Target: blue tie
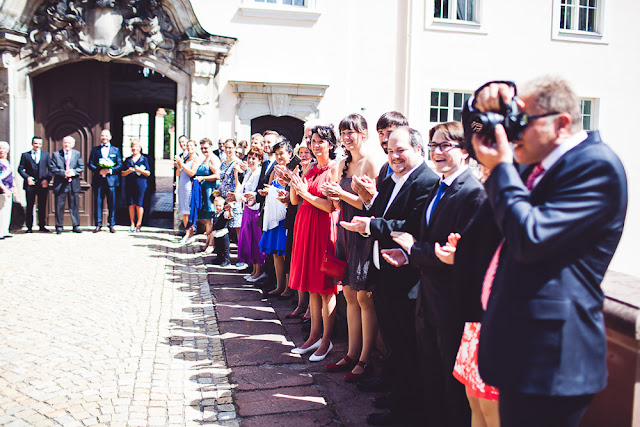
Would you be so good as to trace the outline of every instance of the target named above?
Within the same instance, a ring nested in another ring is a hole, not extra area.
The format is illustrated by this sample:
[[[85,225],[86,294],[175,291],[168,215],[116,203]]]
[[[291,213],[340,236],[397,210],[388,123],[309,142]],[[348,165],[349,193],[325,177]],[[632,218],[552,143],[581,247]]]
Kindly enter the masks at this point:
[[[442,181],[441,182],[432,203],[431,208],[428,214],[427,219],[427,225],[429,222],[432,214],[443,195],[446,190],[448,187],[448,185]]]

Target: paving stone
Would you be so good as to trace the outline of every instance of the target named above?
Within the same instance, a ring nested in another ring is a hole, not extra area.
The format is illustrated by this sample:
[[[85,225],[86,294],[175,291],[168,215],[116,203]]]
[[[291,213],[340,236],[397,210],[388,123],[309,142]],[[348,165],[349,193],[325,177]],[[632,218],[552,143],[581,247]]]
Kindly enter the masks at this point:
[[[218,314],[218,321],[222,322],[231,321],[242,319],[247,319],[262,320],[266,319],[273,320],[277,319],[276,313],[267,301],[262,300],[260,301],[246,301],[235,303],[227,303],[218,301],[216,305],[216,310]]]
[[[230,378],[233,383],[237,384],[237,391],[246,391],[286,387],[310,385],[314,383],[314,379],[308,372],[305,364],[292,364],[276,366],[271,365],[251,366],[242,366],[233,369]],[[218,399],[220,402],[223,398]]]
[[[319,427],[337,426],[341,424],[334,418],[334,414],[327,408],[322,409],[294,413],[267,415],[261,415],[243,418],[242,423],[242,427],[260,427],[269,426],[290,427],[310,426]]]
[[[227,285],[223,286],[211,286],[211,292],[215,299],[216,303],[221,302],[257,301],[261,301],[263,298],[263,294],[260,290],[249,285]]]
[[[320,394],[317,388],[309,386],[303,387],[290,387],[266,390],[261,390],[242,392],[238,392],[235,396],[236,404],[238,408],[238,414],[243,417],[248,416],[291,412],[320,409],[326,406],[327,402]]]

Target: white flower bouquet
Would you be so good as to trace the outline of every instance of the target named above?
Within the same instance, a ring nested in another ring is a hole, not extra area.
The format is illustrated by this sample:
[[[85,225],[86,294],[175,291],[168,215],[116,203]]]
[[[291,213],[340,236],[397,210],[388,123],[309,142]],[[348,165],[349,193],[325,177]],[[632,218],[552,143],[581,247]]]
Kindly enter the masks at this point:
[[[114,167],[116,165],[115,164],[112,160],[104,158],[100,158],[98,162],[98,164],[101,168],[105,168],[110,169]]]

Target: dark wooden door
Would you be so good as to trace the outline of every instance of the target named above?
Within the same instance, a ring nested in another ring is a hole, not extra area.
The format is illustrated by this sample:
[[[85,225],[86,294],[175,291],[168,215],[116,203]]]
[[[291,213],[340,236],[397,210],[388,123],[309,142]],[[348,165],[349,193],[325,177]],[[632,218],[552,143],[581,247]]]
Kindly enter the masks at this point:
[[[62,148],[62,138],[69,135],[76,139],[75,149],[79,150],[86,167],[92,146],[100,144],[100,131],[110,128],[109,81],[109,64],[95,61],[84,61],[57,67],[32,77],[35,130],[35,134],[43,138],[43,150],[53,152]],[[79,199],[80,220],[82,225],[92,225],[94,214],[93,197],[91,189],[91,173],[87,167],[81,176],[82,188]],[[48,224],[54,224],[54,211],[53,194],[51,194],[48,206]],[[70,225],[70,217],[65,214],[65,225]]]

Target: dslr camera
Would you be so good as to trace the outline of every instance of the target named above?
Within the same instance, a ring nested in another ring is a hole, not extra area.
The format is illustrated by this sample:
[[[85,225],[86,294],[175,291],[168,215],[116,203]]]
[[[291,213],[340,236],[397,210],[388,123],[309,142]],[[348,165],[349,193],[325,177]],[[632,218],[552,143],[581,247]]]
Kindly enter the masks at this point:
[[[471,140],[473,134],[485,135],[489,137],[492,144],[495,144],[494,131],[497,124],[502,124],[510,141],[515,141],[521,138],[522,134],[528,123],[528,116],[520,111],[517,104],[515,95],[509,103],[505,105],[501,100],[501,108],[499,112],[481,112],[475,109],[474,104],[475,99],[478,93],[487,86],[492,83],[504,83],[514,88],[514,93],[518,93],[514,82],[507,81],[500,81],[496,82],[489,82],[477,89],[473,97],[469,98],[463,107],[462,118],[465,140],[465,148],[471,157],[476,159],[476,157]]]

